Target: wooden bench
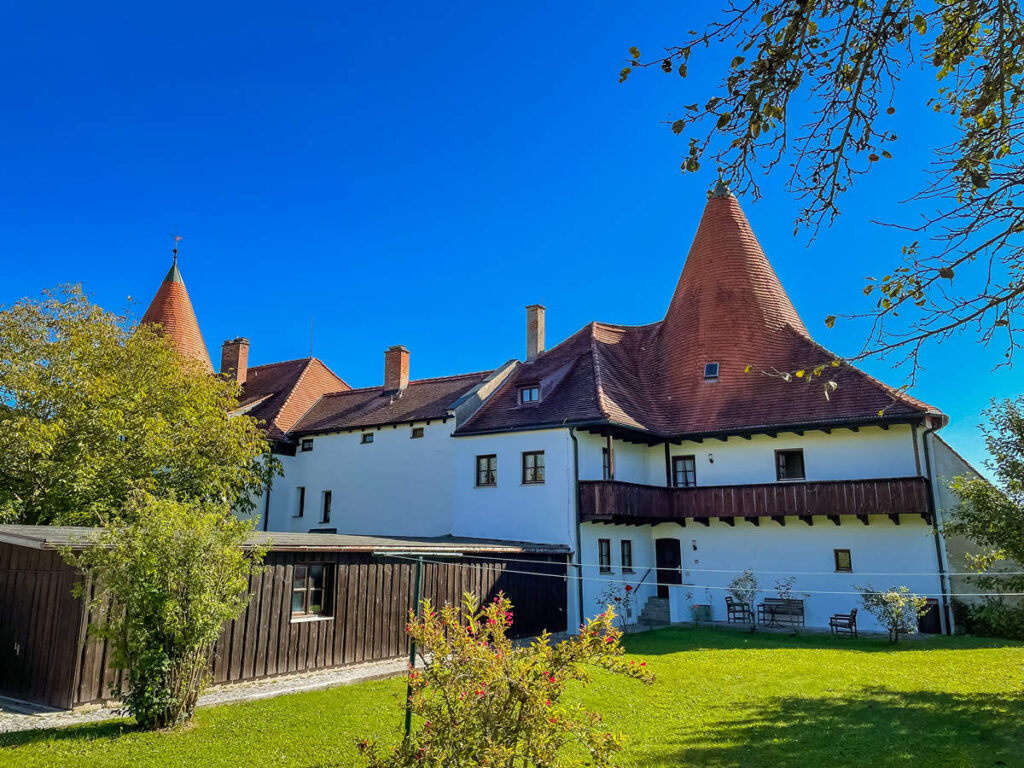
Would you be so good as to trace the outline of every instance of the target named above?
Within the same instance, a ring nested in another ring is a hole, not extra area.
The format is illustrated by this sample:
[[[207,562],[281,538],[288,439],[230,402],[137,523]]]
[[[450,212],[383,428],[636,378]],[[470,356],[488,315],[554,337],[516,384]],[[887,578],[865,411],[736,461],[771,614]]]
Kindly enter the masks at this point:
[[[739,601],[731,597],[725,597],[727,608],[727,622],[737,622],[749,624],[753,623],[753,613],[749,604],[745,602]]]
[[[760,624],[770,626],[796,626],[803,627],[805,623],[804,601],[799,599],[767,598],[758,607],[758,620]]]
[[[856,638],[857,636],[857,626],[856,622],[857,610],[855,607],[849,614],[835,614],[831,616],[829,622],[830,630],[833,635],[844,634],[848,634]]]

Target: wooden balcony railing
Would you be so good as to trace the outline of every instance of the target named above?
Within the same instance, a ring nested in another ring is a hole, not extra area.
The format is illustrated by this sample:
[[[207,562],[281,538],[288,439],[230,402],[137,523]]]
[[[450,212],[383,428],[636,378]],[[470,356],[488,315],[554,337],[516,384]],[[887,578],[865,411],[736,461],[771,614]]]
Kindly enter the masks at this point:
[[[927,481],[923,476],[879,479],[805,482],[795,481],[761,484],[680,488],[653,486],[616,481],[579,481],[579,513],[581,522],[598,522],[640,524],[695,521],[706,524],[713,517],[732,523],[738,518],[746,518],[756,523],[762,517],[773,518],[785,525],[785,516],[798,516],[811,524],[813,516],[826,516],[838,525],[842,516],[857,516],[866,524],[868,515],[887,515],[898,525],[900,515],[920,515],[931,522],[927,498]]]

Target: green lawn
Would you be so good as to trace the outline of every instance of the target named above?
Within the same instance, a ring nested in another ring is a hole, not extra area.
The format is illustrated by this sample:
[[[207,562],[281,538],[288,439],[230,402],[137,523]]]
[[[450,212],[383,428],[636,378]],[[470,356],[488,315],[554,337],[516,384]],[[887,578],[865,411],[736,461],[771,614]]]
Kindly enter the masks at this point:
[[[793,637],[708,630],[673,628],[627,637],[628,652],[647,660],[660,679],[653,687],[603,675],[583,697],[589,705],[601,708],[611,726],[628,734],[627,746],[618,763],[630,766],[741,766],[745,768],[925,766],[1024,766],[1024,645],[1009,642],[934,638],[926,642],[909,641],[894,650],[883,640],[839,640],[818,636]],[[361,736],[397,737],[401,726],[402,680],[388,680],[326,691],[200,710],[192,727],[172,733],[138,733],[120,723],[0,736],[0,766],[275,766],[360,765],[353,744]]]

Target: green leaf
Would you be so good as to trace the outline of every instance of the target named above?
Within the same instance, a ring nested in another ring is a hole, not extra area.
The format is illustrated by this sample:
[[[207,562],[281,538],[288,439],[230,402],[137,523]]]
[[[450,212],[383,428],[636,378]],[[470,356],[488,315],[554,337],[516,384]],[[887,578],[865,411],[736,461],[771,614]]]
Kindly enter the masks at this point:
[[[836,315],[830,315],[825,318],[825,323],[826,327],[831,329],[834,325],[836,320]]]

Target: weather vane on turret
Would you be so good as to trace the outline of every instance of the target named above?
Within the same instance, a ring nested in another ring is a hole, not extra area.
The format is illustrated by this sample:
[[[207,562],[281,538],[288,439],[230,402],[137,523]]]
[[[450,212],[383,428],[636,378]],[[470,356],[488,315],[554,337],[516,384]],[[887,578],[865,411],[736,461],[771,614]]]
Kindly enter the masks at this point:
[[[178,253],[178,249],[177,244],[183,238],[178,234],[177,227],[174,234],[168,236],[172,237],[172,251],[173,261],[174,265],[176,265]]]

